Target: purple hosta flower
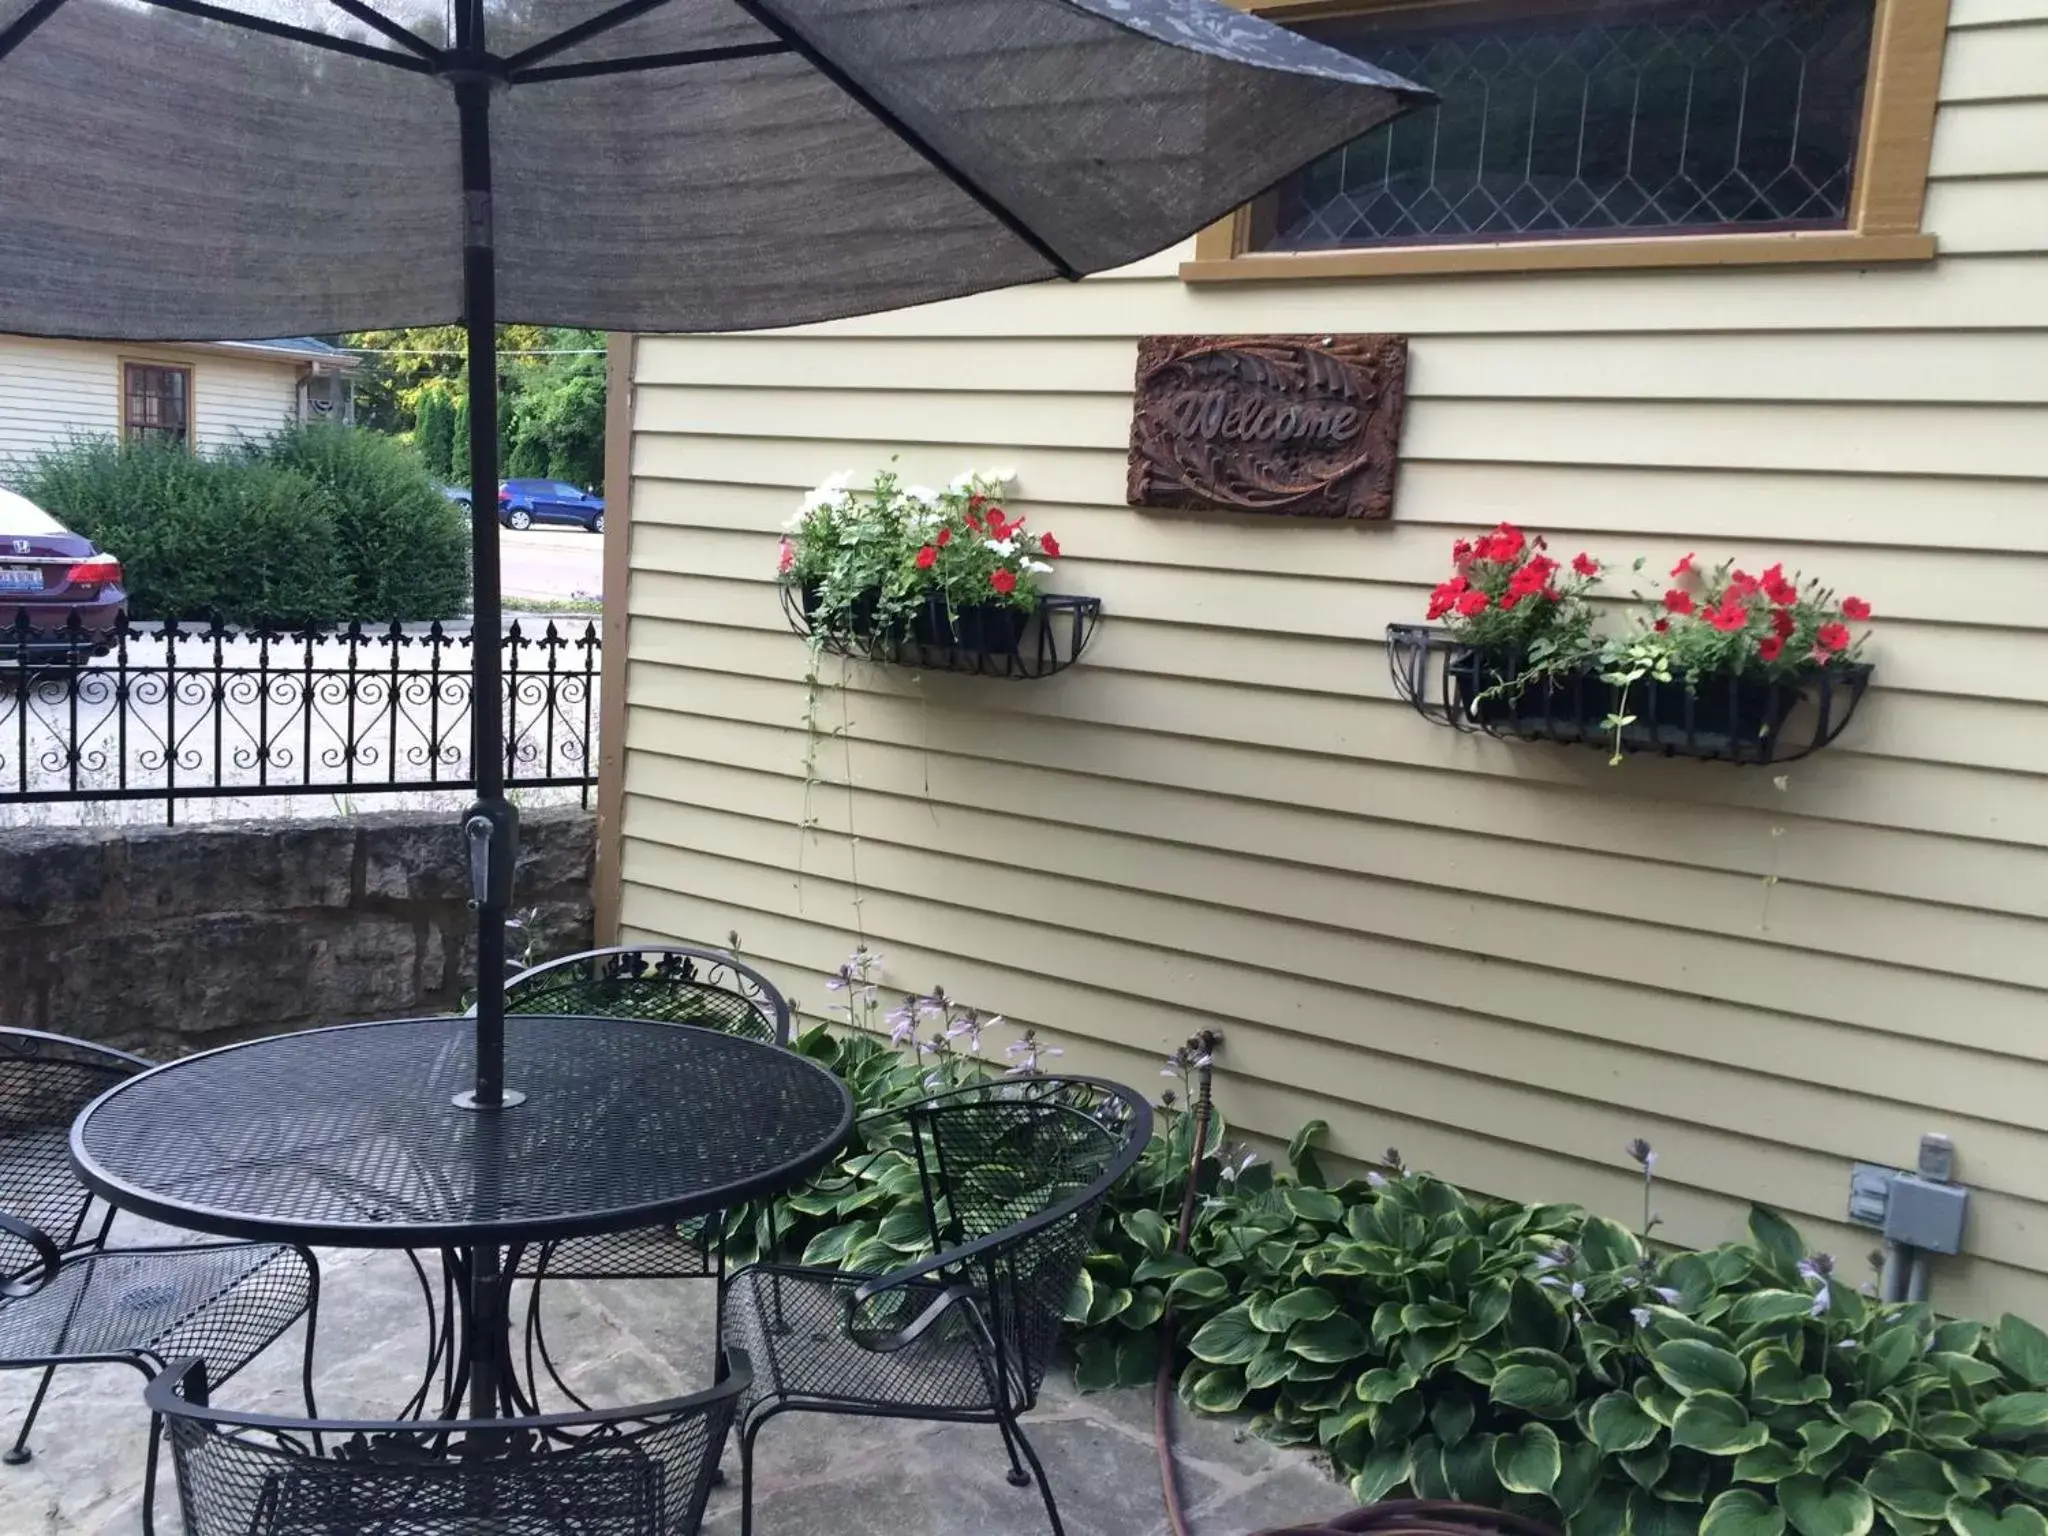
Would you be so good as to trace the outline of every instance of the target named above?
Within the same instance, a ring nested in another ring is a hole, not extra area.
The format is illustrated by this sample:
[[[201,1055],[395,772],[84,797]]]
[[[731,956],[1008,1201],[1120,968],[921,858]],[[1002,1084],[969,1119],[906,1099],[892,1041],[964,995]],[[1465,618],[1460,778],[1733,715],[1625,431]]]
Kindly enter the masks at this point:
[[[1652,1321],[1652,1314],[1649,1308],[1641,1306],[1630,1309],[1630,1315],[1639,1327],[1648,1328]]]
[[[1583,1302],[1586,1294],[1586,1287],[1582,1281],[1574,1281],[1570,1287],[1570,1293],[1574,1301]]]
[[[906,1015],[900,1018],[895,1015],[890,1015],[893,1021],[890,1033],[891,1046],[899,1049],[916,1040],[915,1021]]]
[[[1679,1306],[1683,1298],[1682,1293],[1678,1289],[1670,1287],[1655,1287],[1655,1293],[1667,1306],[1675,1308]]]
[[[1625,1154],[1642,1167],[1647,1175],[1654,1167],[1657,1155],[1647,1140],[1637,1137],[1626,1143],[1624,1147]]]
[[[1831,1288],[1824,1283],[1816,1294],[1810,1312],[1811,1316],[1817,1318],[1823,1317],[1829,1310],[1831,1306],[1832,1296]]]
[[[826,983],[827,990],[835,992],[847,990],[857,978],[850,963],[843,963]]]
[[[1373,1189],[1378,1190],[1388,1187],[1390,1180],[1384,1175],[1376,1171],[1368,1171],[1365,1176],[1368,1186]]]
[[[1013,1058],[1013,1064],[1008,1071],[1008,1075],[1037,1075],[1041,1057],[1056,1057],[1063,1054],[1061,1048],[1043,1046],[1036,1037],[1035,1029],[1027,1028],[1021,1037],[1006,1048],[1006,1054]]]
[[[1818,1319],[1829,1311],[1832,1299],[1830,1281],[1836,1263],[1831,1254],[1817,1253],[1798,1263],[1798,1274],[1817,1290],[1810,1314]]]
[[[965,1039],[970,1053],[980,1054],[983,1031],[992,1024],[1002,1023],[1000,1015],[984,1023],[976,1010],[967,1009],[952,1021],[945,1030],[947,1039]]]
[[[1218,1175],[1224,1183],[1232,1185],[1257,1162],[1257,1154],[1249,1149],[1234,1146],[1223,1148]]]
[[[1398,1148],[1390,1146],[1383,1152],[1382,1163],[1386,1166],[1393,1169],[1397,1174],[1404,1174],[1408,1171]]]
[[[1553,1270],[1569,1268],[1578,1261],[1578,1251],[1571,1244],[1561,1242],[1555,1248],[1538,1256],[1535,1262],[1535,1269],[1540,1273]]]

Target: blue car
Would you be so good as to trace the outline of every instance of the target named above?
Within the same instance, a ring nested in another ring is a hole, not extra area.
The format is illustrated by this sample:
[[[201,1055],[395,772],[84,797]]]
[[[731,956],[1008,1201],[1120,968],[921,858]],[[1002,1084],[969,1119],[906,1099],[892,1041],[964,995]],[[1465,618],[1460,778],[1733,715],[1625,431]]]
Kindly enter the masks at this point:
[[[501,523],[515,530],[524,530],[538,523],[569,523],[599,534],[603,532],[605,503],[602,498],[564,482],[539,479],[509,479],[500,484],[497,509]]]

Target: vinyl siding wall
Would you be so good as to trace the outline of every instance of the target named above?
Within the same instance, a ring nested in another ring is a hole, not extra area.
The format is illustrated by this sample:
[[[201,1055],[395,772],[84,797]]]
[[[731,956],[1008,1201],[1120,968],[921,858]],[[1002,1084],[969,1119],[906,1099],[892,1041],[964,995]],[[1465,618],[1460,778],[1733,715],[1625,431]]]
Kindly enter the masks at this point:
[[[114,436],[120,428],[121,360],[164,362],[193,369],[194,434],[200,449],[212,449],[267,435],[297,416],[298,364],[290,360],[247,359],[227,354],[152,346],[43,340],[0,334],[0,462],[60,445],[73,436]]]
[[[1955,0],[1926,218],[1945,254],[1930,267],[1424,279],[1190,289],[1168,255],[1079,287],[1039,287],[773,336],[639,339],[634,378],[620,920],[625,934],[742,942],[815,1013],[859,923],[900,989],[933,985],[1057,1038],[1072,1065],[1158,1086],[1158,1056],[1201,1024],[1225,1029],[1221,1098],[1233,1122],[1278,1137],[1318,1115],[1341,1151],[1368,1157],[1387,1147],[1464,1185],[1526,1199],[1577,1198],[1637,1218],[1641,1188],[1620,1149],[1635,1134],[1658,1147],[1665,1233],[1703,1244],[1736,1230],[1746,1200],[1777,1204],[1858,1272],[1875,1235],[1840,1225],[1852,1159],[1910,1164],[1923,1130],[1951,1133],[1974,1198],[1968,1258],[1940,1266],[1936,1300],[1955,1311],[2048,1313],[2048,0]],[[1499,743],[1429,727],[1392,695],[1379,636],[1388,620],[1417,619],[1455,536],[1505,516],[1605,557],[1782,559],[1875,603],[1878,686],[1839,747],[1777,773]],[[805,648],[786,631],[772,582],[777,531],[807,485],[895,453],[908,477],[940,482],[965,465],[1015,464],[1021,505],[1068,549],[1059,584],[1103,597],[1108,614],[1086,665],[1037,685],[856,669],[822,697],[818,784],[805,789]],[[1142,333],[1337,329],[1410,334],[1413,366],[1395,522],[1373,527],[1178,517],[1121,505],[1135,337]]]

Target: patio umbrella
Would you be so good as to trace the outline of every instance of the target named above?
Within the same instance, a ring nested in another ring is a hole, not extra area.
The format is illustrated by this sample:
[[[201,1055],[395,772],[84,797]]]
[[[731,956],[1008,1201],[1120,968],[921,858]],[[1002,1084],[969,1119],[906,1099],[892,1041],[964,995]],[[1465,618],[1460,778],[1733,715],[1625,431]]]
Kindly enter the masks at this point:
[[[632,331],[726,331],[816,321],[1116,267],[1170,245],[1326,151],[1433,97],[1407,80],[1209,0],[253,0],[0,0],[0,333],[138,340],[260,337],[450,322],[467,324],[474,540],[473,742],[477,799],[464,820],[478,910],[476,1109],[518,1102],[503,1076],[504,926],[518,837],[504,791],[498,548],[495,325],[502,320]]]

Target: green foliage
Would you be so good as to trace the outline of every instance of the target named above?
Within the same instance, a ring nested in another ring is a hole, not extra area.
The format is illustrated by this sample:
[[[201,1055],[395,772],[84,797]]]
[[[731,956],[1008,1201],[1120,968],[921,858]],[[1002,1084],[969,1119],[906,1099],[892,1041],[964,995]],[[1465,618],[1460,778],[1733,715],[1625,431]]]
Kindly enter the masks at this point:
[[[217,614],[231,622],[288,626],[330,624],[348,616],[348,578],[336,534],[335,507],[325,490],[304,476],[281,466],[198,458],[175,447],[92,439],[44,454],[23,466],[16,480],[23,494],[122,560],[132,615],[141,618],[204,618]]]
[[[206,458],[164,445],[84,439],[24,462],[13,477],[23,493],[122,561],[135,617],[222,618],[233,623],[290,626],[444,618],[463,610],[468,589],[467,524],[402,445],[373,434],[325,424],[287,429],[270,439]]]
[[[447,388],[434,388],[421,391],[412,436],[414,449],[429,474],[444,482],[453,483],[466,478],[467,448],[466,439],[459,445],[455,436],[456,410],[452,394]]]
[[[446,499],[415,457],[391,438],[344,427],[314,423],[281,431],[256,450],[264,461],[296,471],[326,490],[337,512],[336,531],[350,583],[349,616],[371,621],[442,618],[463,610],[469,589],[469,532],[467,514]]]

